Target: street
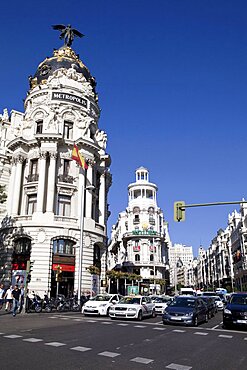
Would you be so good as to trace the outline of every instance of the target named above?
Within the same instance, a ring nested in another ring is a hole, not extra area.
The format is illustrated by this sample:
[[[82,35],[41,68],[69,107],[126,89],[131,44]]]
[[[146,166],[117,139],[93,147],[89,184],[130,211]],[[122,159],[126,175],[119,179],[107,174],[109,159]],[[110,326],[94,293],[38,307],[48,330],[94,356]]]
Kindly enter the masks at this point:
[[[246,365],[247,354],[247,331],[241,330],[224,330],[221,326],[222,313],[220,312],[207,323],[194,327],[189,327],[165,325],[161,322],[161,316],[151,319],[146,319],[140,322],[132,321],[112,320],[108,318],[90,317],[85,317],[78,313],[59,313],[55,312],[51,314],[34,314],[18,315],[14,318],[9,314],[0,316],[1,324],[0,340],[1,346],[1,369],[45,369],[49,368],[56,369],[126,369],[140,369],[144,368],[157,369],[194,370],[207,369],[214,370],[218,369],[231,370],[244,369]]]

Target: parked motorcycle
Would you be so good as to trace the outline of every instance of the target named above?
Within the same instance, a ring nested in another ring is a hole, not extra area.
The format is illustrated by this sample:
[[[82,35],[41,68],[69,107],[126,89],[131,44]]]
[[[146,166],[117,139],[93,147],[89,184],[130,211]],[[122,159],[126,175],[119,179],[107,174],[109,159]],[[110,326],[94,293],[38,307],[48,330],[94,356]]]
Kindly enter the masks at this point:
[[[32,293],[32,297],[28,296],[27,295],[26,306],[26,312],[28,313],[33,312],[40,313],[42,310],[42,300],[38,295],[33,292]]]
[[[46,310],[45,311],[45,312],[50,313],[53,309],[54,308],[55,308],[54,302],[50,299],[49,300],[47,293],[46,295],[45,293],[44,298],[42,302],[42,309]]]

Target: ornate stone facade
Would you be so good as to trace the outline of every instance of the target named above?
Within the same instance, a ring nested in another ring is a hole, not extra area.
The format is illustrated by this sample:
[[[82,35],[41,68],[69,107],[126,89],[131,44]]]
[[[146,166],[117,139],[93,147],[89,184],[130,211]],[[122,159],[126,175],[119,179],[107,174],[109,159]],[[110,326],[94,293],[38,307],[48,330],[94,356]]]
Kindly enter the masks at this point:
[[[29,76],[30,86],[24,105],[24,114],[13,110],[10,115],[5,108],[0,117],[0,182],[5,185],[8,196],[7,202],[0,207],[2,224],[0,231],[0,279],[10,284],[13,276],[20,270],[20,275],[25,276],[26,263],[29,259],[34,263],[29,288],[36,291],[41,295],[45,292],[55,294],[57,287],[55,279],[56,268],[58,264],[62,267],[62,278],[59,284],[59,292],[67,294],[77,290],[79,278],[79,256],[81,232],[80,228],[81,206],[83,195],[85,200],[82,260],[82,291],[104,291],[106,255],[106,242],[107,238],[106,227],[108,215],[107,204],[107,194],[112,181],[109,169],[111,161],[110,156],[106,153],[107,135],[99,129],[98,124],[100,113],[97,94],[95,90],[96,82],[85,65],[70,47],[63,46],[40,64],[34,76]],[[89,167],[87,171],[78,167],[77,163],[71,160],[71,154],[75,142],[81,153],[88,161]],[[93,279],[96,284],[92,287],[92,278],[87,269],[92,264],[100,268],[101,275]]]

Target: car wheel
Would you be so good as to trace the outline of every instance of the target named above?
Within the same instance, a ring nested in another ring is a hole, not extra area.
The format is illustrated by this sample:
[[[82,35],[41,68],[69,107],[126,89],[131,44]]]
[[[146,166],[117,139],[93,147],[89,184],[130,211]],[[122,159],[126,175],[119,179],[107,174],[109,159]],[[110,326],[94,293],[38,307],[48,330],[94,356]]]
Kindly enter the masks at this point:
[[[106,316],[109,316],[110,307],[107,308]]]
[[[142,311],[139,311],[138,316],[138,321],[142,321],[143,316]]]
[[[198,325],[198,320],[197,315],[194,319],[193,324],[193,326],[197,327]]]
[[[155,310],[153,310],[152,313],[151,317],[154,318],[157,316]]]

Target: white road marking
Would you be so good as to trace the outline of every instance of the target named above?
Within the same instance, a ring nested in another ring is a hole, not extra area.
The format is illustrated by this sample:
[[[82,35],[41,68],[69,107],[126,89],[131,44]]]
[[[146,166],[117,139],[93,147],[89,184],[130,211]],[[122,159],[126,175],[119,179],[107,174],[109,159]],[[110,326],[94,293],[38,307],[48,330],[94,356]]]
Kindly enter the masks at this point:
[[[43,341],[43,339],[33,338],[26,338],[28,339],[23,339],[23,341],[31,342],[34,343],[38,342]]]
[[[87,323],[94,323],[98,321],[95,320],[86,320]]]
[[[175,329],[174,331],[173,329],[173,332],[184,333],[186,331],[184,330]]]
[[[112,325],[112,322],[101,322],[101,324],[110,325]]]
[[[175,364],[176,363],[172,363],[169,365],[165,367],[169,369],[180,370],[188,370],[192,369],[192,367],[183,365]]]
[[[70,318],[66,317],[62,317],[59,319],[64,320],[70,320]]]
[[[231,339],[233,336],[231,335],[219,335],[218,337]]]
[[[213,327],[212,330],[213,330],[219,327],[219,325],[217,325]]]
[[[73,321],[81,322],[85,320],[81,319],[77,318],[78,319],[73,319]]]
[[[5,337],[11,339],[21,338],[23,336],[19,335],[7,335],[3,337]]]
[[[154,327],[153,330],[158,330],[162,331],[166,330],[166,328]]]
[[[85,347],[79,346],[71,348],[70,349],[72,350],[84,352],[87,351],[92,350],[92,348]]]
[[[140,328],[146,328],[146,326],[140,325],[136,325],[133,327]]]
[[[246,338],[243,339],[246,340],[247,340],[247,336]]]
[[[59,317],[57,316],[52,316],[47,318],[51,319],[55,319]]]
[[[129,326],[129,324],[127,324],[121,323],[116,325],[121,326],[126,327],[124,326]]]
[[[196,332],[193,334],[197,335],[201,335],[205,336],[209,334],[208,333],[202,332]]]
[[[1,331],[0,335],[4,335],[6,333],[2,333]]]
[[[51,346],[58,347],[66,345],[66,344],[58,342],[51,342],[49,343],[45,343],[45,345]]]
[[[189,370],[193,368],[190,366],[188,366],[176,364],[171,363],[173,364],[171,364],[165,367],[168,369],[181,370]]]
[[[144,364],[148,364],[154,361],[153,359],[149,359],[140,357],[137,357],[130,360],[130,361]]]
[[[112,357],[110,358],[116,357],[120,355],[119,353],[105,351],[97,354],[101,356]]]

